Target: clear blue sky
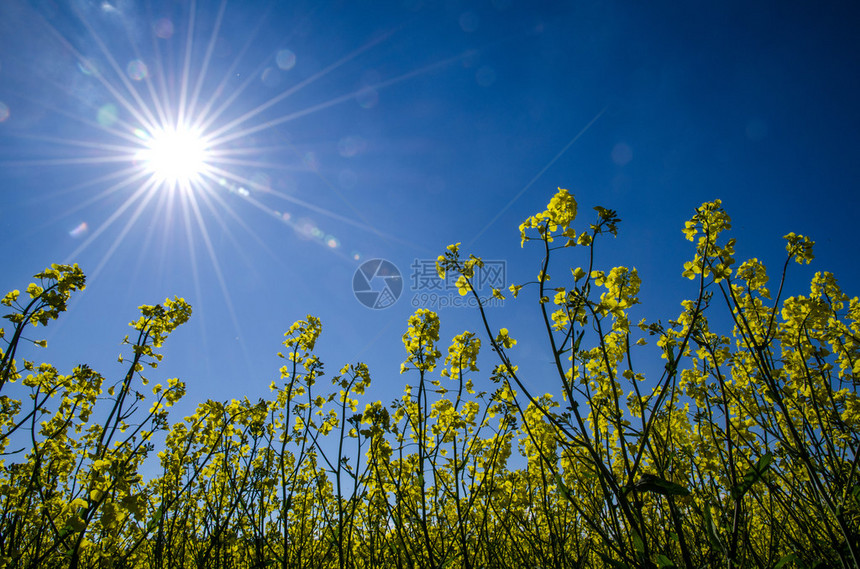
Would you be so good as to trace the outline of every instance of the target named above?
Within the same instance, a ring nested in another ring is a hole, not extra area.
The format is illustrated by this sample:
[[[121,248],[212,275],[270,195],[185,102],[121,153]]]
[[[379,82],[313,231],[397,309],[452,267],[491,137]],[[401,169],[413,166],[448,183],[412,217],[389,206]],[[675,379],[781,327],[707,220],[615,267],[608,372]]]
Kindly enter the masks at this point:
[[[112,379],[124,371],[114,360],[137,306],[180,294],[194,306],[193,320],[170,339],[158,378],[179,376],[188,383],[188,401],[264,395],[280,364],[276,357],[284,329],[310,312],[324,319],[320,353],[329,376],[347,362],[367,361],[377,383],[371,397],[389,400],[401,392],[402,334],[416,298],[411,267],[415,260],[434,259],[451,242],[463,242],[466,251],[506,262],[507,285],[535,277],[540,251],[519,248],[518,223],[544,207],[559,185],[576,194],[585,224],[595,204],[619,210],[621,237],[598,250],[604,266],[635,265],[643,278],[643,316],[666,319],[677,315],[680,300],[695,293],[679,273],[692,251],[680,229],[699,203],[720,197],[734,220],[740,258],[762,257],[774,275],[782,259],[784,233],[804,233],[816,240],[817,261],[811,270],[795,269],[799,293],[813,270],[832,270],[852,297],[860,287],[856,258],[860,133],[860,17],[855,3],[759,2],[541,2],[510,0],[471,2],[335,2],[3,0],[0,11],[0,240],[4,244],[0,289],[24,288],[32,275],[51,262],[78,262],[90,277],[88,289],[47,333],[48,351],[24,354],[56,362],[64,369],[86,361]],[[152,130],[183,110],[211,138],[205,173],[185,190],[151,182],[143,152]],[[403,272],[403,290],[397,304],[381,310],[366,309],[352,294],[353,275],[363,260],[386,258]],[[538,387],[542,384],[540,342],[533,339],[535,304],[520,300],[491,311],[494,327],[509,327]],[[480,322],[472,309],[442,309],[443,342]]]

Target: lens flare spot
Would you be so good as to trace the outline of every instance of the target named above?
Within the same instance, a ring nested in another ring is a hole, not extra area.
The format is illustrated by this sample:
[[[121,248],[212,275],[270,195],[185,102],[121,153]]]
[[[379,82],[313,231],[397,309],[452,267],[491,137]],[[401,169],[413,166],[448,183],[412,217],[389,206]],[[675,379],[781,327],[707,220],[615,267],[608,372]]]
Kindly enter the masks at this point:
[[[165,18],[161,18],[155,22],[154,27],[154,32],[156,36],[162,39],[168,39],[173,36],[174,31],[174,27],[173,22],[169,19]]]
[[[276,56],[276,61],[277,65],[280,69],[285,71],[291,69],[295,66],[296,62],[296,57],[295,53],[288,49],[283,49],[278,52]]]
[[[0,100],[0,122],[4,122],[9,118],[10,114],[10,110],[8,106]]]
[[[484,87],[488,87],[492,85],[496,80],[496,72],[492,67],[488,66],[482,66],[477,70],[476,75],[476,81],[478,85]]]
[[[614,163],[619,166],[624,166],[630,162],[633,158],[633,150],[628,144],[621,142],[614,146],[611,153],[611,157]]]
[[[91,76],[96,73],[97,69],[95,65],[91,60],[87,59],[81,59],[77,64],[78,68],[84,75]]]
[[[118,120],[118,110],[116,106],[112,104],[106,104],[98,110],[96,119],[99,124],[104,127],[110,127]]]
[[[261,81],[265,86],[273,88],[278,86],[281,81],[280,72],[275,68],[271,67],[267,67],[261,74]]]
[[[315,152],[309,150],[303,157],[304,163],[311,169],[316,171],[319,167],[319,160]]]
[[[300,238],[307,240],[309,240],[316,236],[320,231],[311,220],[304,218],[299,220],[293,227]]]
[[[480,59],[480,53],[476,50],[467,50],[463,55],[461,59],[461,63],[464,68],[473,68],[479,63]]]
[[[145,63],[140,60],[136,59],[128,63],[127,68],[127,73],[130,78],[136,81],[144,80],[148,75],[148,69]]]
[[[73,238],[78,238],[84,235],[88,232],[89,227],[86,222],[82,222],[74,228],[70,232],[69,230],[69,235]]]
[[[328,235],[325,240],[325,244],[330,248],[334,249],[338,248],[340,244],[339,242],[334,236]]]
[[[271,180],[270,176],[263,172],[258,171],[251,176],[250,180],[253,188],[259,191],[267,192],[271,190]]]
[[[356,100],[361,107],[365,109],[370,109],[377,105],[379,98],[378,92],[375,88],[367,86],[361,89],[356,95]]]
[[[206,142],[195,130],[185,127],[163,129],[152,134],[150,139],[146,144],[146,148],[140,151],[137,156],[158,181],[173,183],[188,182],[199,179],[201,173],[206,170],[208,154]]]
[[[353,157],[363,152],[367,146],[367,141],[360,136],[351,136],[346,136],[340,139],[338,143],[338,150],[340,155],[344,157]]]
[[[479,19],[476,13],[469,11],[462,13],[459,19],[459,24],[462,30],[469,33],[473,32],[477,30],[479,26]]]

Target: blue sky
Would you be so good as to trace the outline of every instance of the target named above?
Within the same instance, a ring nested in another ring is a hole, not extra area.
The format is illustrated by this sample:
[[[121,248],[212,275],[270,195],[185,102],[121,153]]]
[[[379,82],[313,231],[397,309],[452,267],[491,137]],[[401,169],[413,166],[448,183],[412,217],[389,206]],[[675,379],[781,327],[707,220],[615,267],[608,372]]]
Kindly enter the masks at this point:
[[[375,379],[371,398],[395,398],[407,378],[398,375],[407,317],[424,301],[411,278],[414,261],[435,259],[449,243],[462,242],[464,250],[505,263],[507,284],[533,279],[540,260],[538,249],[520,249],[517,225],[527,216],[542,210],[559,185],[576,194],[584,224],[595,204],[614,208],[622,219],[620,238],[598,245],[602,266],[636,265],[643,280],[641,316],[665,320],[678,314],[680,300],[695,292],[679,272],[692,253],[680,230],[698,204],[720,197],[734,220],[740,258],[758,256],[775,272],[782,262],[783,235],[793,230],[816,239],[816,264],[793,270],[794,292],[804,292],[812,270],[832,270],[850,295],[857,295],[860,276],[855,259],[860,137],[858,10],[848,2],[819,5],[790,2],[649,3],[484,1],[318,2],[5,0],[0,7],[0,238],[4,246],[0,289],[24,288],[32,275],[51,262],[78,262],[90,277],[88,289],[46,333],[49,350],[30,354],[66,368],[85,361],[112,379],[124,371],[114,360],[137,306],[179,294],[194,306],[194,318],[170,339],[158,378],[178,376],[188,383],[188,405],[205,398],[264,397],[280,363],[275,356],[288,325],[310,313],[323,318],[320,350],[330,376],[347,362],[367,361]],[[152,180],[144,152],[157,131],[182,114],[211,138],[204,174],[184,188]],[[545,388],[534,301],[521,300],[490,310],[492,324],[510,329],[537,390]],[[353,295],[353,276],[362,261],[385,258],[401,270],[404,287],[398,302],[385,309],[368,310]],[[442,308],[443,345],[457,333],[480,325],[475,310]],[[574,256],[560,260],[559,271],[584,262]]]

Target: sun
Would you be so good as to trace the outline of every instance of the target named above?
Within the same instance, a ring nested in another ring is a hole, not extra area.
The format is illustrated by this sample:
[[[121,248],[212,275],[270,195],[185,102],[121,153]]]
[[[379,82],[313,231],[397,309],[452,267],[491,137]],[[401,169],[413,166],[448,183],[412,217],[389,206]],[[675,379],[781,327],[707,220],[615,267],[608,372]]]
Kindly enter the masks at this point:
[[[152,134],[138,133],[144,140],[144,148],[137,153],[136,157],[139,162],[153,177],[158,184],[172,186],[189,186],[193,183],[199,182],[208,169],[208,162],[211,158],[206,137],[193,127],[180,125],[173,127],[156,128]]]
[[[378,34],[320,68],[310,56],[306,65],[292,50],[261,36],[257,46],[257,31],[229,30],[228,0],[222,0],[217,15],[202,2],[183,3],[188,8],[153,21],[148,2],[139,14],[133,2],[120,9],[113,2],[85,3],[62,19],[63,26],[81,27],[82,34],[70,36],[37,13],[33,13],[48,34],[33,45],[45,49],[45,63],[60,54],[73,81],[48,83],[61,87],[56,112],[70,122],[59,122],[43,135],[57,158],[38,156],[15,164],[93,168],[91,179],[86,175],[63,194],[81,190],[85,197],[73,203],[63,215],[79,215],[101,201],[112,204],[100,223],[77,221],[69,234],[80,241],[63,262],[77,262],[88,248],[112,229],[118,232],[91,274],[94,279],[144,219],[158,218],[164,236],[181,224],[193,257],[198,238],[210,260],[225,299],[228,291],[213,238],[215,231],[237,244],[231,228],[245,230],[256,242],[266,246],[237,208],[253,207],[292,229],[302,241],[310,240],[352,263],[362,257],[354,248],[348,255],[339,237],[316,221],[317,214],[330,218],[330,227],[351,226],[384,239],[395,239],[379,231],[321,169],[315,151],[303,148],[300,125],[297,136],[286,130],[287,125],[339,105],[355,103],[367,110],[375,105],[377,91],[444,67],[462,58],[458,55],[392,76],[365,81],[359,89],[349,79],[340,92],[299,93],[324,79],[338,81],[336,72],[387,40],[395,31]],[[360,154],[360,136],[343,135],[332,163],[347,180],[356,174],[340,160]],[[347,216],[317,204],[312,188],[324,188],[350,209]],[[27,76],[38,93],[44,90],[43,79],[53,76],[48,68]],[[235,52],[219,48],[227,35],[247,46]],[[0,172],[6,162],[6,148],[0,150]],[[269,19],[261,12],[256,29]],[[129,45],[112,40],[128,35]],[[235,15],[247,13],[237,1]],[[190,263],[197,284],[197,264]]]

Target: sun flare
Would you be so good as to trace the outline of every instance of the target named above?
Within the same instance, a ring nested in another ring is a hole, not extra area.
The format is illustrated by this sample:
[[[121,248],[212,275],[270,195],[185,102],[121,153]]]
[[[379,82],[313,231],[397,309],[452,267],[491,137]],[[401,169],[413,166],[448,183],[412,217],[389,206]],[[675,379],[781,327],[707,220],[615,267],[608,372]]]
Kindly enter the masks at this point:
[[[150,136],[146,137],[145,147],[137,154],[137,158],[158,183],[172,185],[186,185],[200,180],[201,176],[207,169],[207,163],[209,156],[206,138],[193,128],[182,126],[159,129]]]
[[[77,262],[95,243],[110,241],[90,278],[109,265],[111,258],[147,221],[147,239],[174,239],[173,230],[184,233],[190,257],[205,251],[225,299],[229,299],[226,277],[221,268],[216,233],[237,244],[236,227],[269,250],[239,208],[254,208],[292,229],[301,241],[312,241],[348,261],[358,261],[362,255],[355,248],[348,253],[337,230],[348,225],[378,237],[394,240],[371,223],[340,189],[354,187],[356,174],[343,159],[351,159],[364,152],[365,140],[358,134],[342,133],[335,150],[326,142],[317,149],[305,141],[301,121],[338,106],[372,109],[377,103],[377,91],[437,70],[462,58],[458,55],[384,78],[363,79],[360,88],[348,79],[333,95],[321,80],[339,82],[337,71],[350,72],[351,64],[395,33],[378,34],[339,57],[325,53],[326,65],[318,65],[309,53],[306,62],[277,40],[232,27],[230,14],[244,14],[241,4],[223,0],[217,13],[208,9],[209,3],[184,3],[185,9],[163,16],[155,9],[136,10],[134,2],[117,8],[114,2],[83,3],[69,12],[59,28],[36,11],[25,13],[26,0],[0,0],[0,6],[21,4],[23,18],[35,18],[45,35],[33,36],[32,47],[47,63],[60,57],[70,81],[57,82],[48,67],[28,76],[39,94],[48,85],[59,86],[56,126],[33,138],[48,144],[22,146],[23,152],[36,152],[35,158],[11,161],[18,166],[57,166],[80,172],[64,193],[80,192],[81,199],[71,202],[63,216],[73,216],[68,235],[80,241],[63,262]],[[346,216],[317,200],[319,192],[328,192],[350,210]],[[101,203],[108,204],[100,221],[80,218]],[[331,171],[318,159],[321,152],[331,152]],[[0,149],[0,173],[8,161],[6,147]],[[199,266],[193,260],[189,265],[197,284]],[[0,124],[9,117],[0,100]],[[257,25],[262,27],[269,18],[261,12]],[[329,218],[326,229],[318,216]]]

